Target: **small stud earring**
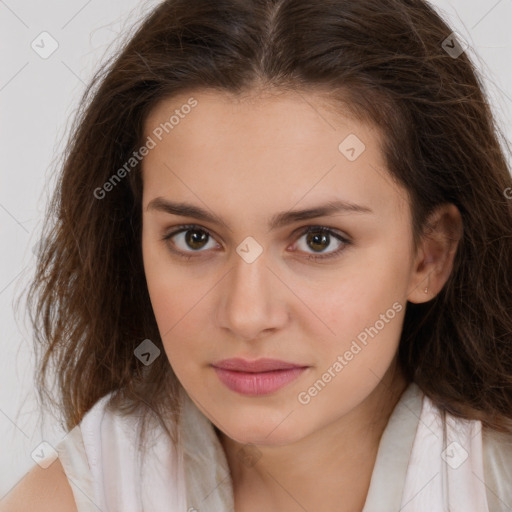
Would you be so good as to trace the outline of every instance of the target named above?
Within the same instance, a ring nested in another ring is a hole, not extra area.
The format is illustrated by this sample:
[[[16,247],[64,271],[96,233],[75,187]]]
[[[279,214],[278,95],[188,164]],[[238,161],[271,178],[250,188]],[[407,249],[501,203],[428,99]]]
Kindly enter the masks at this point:
[[[427,294],[428,294],[428,289],[429,279],[430,279],[428,275],[428,281],[427,286],[424,290],[424,293]]]
[[[425,294],[429,293],[428,292],[428,288],[425,288],[424,291]]]

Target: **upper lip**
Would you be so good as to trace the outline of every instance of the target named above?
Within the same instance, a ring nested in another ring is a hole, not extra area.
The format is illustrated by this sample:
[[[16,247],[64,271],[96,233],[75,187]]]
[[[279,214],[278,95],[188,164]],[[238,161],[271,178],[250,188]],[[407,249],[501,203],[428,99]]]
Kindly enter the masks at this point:
[[[263,372],[275,370],[281,370],[295,368],[300,368],[306,366],[298,364],[286,362],[281,360],[262,358],[251,361],[240,358],[231,358],[222,360],[212,363],[214,367],[230,370],[244,372]]]

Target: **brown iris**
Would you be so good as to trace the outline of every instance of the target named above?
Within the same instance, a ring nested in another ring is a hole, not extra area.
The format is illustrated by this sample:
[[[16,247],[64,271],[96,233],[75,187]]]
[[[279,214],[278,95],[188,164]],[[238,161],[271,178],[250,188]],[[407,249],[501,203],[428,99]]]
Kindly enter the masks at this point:
[[[208,234],[203,231],[199,230],[188,230],[185,235],[186,242],[190,248],[195,249],[201,249],[208,240]]]
[[[329,244],[329,236],[321,231],[317,231],[315,232],[311,232],[307,234],[307,243],[313,242],[310,248],[315,249],[314,245],[321,246],[317,248],[320,251],[326,248]]]

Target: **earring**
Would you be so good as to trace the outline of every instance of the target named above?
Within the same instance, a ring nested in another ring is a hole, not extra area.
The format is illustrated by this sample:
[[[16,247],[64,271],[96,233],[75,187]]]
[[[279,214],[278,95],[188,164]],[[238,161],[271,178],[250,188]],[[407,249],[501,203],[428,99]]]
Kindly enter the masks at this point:
[[[427,294],[428,292],[429,277],[428,275],[428,280],[427,287],[424,289],[424,293]]]

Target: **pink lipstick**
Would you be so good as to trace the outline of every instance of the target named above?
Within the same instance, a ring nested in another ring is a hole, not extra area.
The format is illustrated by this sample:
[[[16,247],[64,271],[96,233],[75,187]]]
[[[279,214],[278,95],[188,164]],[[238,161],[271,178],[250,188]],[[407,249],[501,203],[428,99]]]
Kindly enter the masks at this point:
[[[296,378],[305,371],[308,367],[279,360],[263,358],[254,361],[250,361],[239,358],[232,358],[213,363],[212,365],[220,380],[230,389],[241,394],[254,396],[268,394],[278,390]]]

